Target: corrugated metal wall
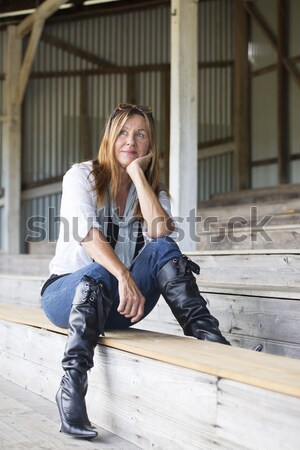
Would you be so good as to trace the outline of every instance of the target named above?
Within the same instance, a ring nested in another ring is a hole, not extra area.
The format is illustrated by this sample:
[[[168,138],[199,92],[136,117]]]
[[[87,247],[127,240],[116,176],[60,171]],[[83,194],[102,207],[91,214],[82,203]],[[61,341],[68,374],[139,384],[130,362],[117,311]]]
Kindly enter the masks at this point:
[[[277,70],[274,71],[254,77],[253,76],[251,90],[251,154],[252,162],[256,162],[277,157]],[[277,55],[260,28],[252,20],[251,27],[251,41],[249,47],[249,58],[253,71],[269,66],[277,63]],[[252,167],[252,187],[255,188],[274,186],[278,184],[277,173],[277,164],[268,163],[264,165],[259,165]],[[258,0],[257,5],[263,16],[268,18],[268,23],[274,33],[277,33],[277,10],[272,0]]]
[[[300,128],[299,124],[300,100],[300,91],[299,86],[296,85],[295,81],[291,79],[289,87],[289,107],[290,111],[289,118],[289,131],[290,137],[289,141],[290,147],[290,155],[300,155]],[[289,56],[292,57],[299,56],[300,52],[300,30],[299,26],[300,14],[300,4],[299,0],[290,0],[290,13],[289,36]],[[300,160],[294,160],[290,162],[290,183],[300,183]],[[300,72],[300,61],[296,66],[299,74]]]
[[[214,1],[199,2],[199,45],[198,49],[199,67],[198,97],[199,111],[199,126],[198,131],[200,148],[216,145],[233,140],[232,101],[233,66],[233,47],[232,24],[233,4],[231,0],[218,0]],[[198,183],[199,201],[208,200],[213,194],[218,193],[231,192],[233,185],[233,161],[232,152],[223,155],[200,158],[198,166]]]
[[[31,188],[46,180],[53,181],[62,176],[72,163],[96,157],[106,118],[116,104],[120,102],[131,102],[151,105],[157,121],[161,152],[166,144],[164,132],[167,128],[166,106],[164,102],[166,87],[166,72],[169,72],[170,50],[170,11],[168,6],[153,9],[91,18],[78,21],[47,25],[45,29],[45,39],[40,43],[27,90],[24,106],[23,135],[23,171],[22,176],[23,186]],[[57,216],[59,212],[58,196],[49,195],[41,198],[22,201],[22,228],[26,230],[26,223],[31,216],[41,215],[41,221],[47,222],[49,206],[54,207]],[[50,227],[47,239],[55,239],[57,230]],[[69,45],[69,51],[60,47],[62,42]],[[75,48],[85,51],[79,58]],[[89,142],[83,142],[83,126],[85,138]],[[81,112],[85,107],[86,115]]]
[[[262,31],[252,20],[251,25],[251,41],[249,45],[249,59],[253,71],[274,65],[274,70],[253,77],[251,89],[251,122],[252,174],[252,188],[258,188],[278,185],[278,165],[276,161],[278,151],[277,138],[278,119],[277,80],[277,72],[276,68],[277,58],[277,53],[272,47]],[[289,155],[299,155],[298,159],[290,160],[289,167],[289,183],[300,183],[300,131],[299,122],[300,100],[300,89],[289,74],[288,79],[288,114],[289,128],[287,138]],[[300,51],[300,31],[299,27],[300,11],[300,0],[290,0],[287,4],[289,21],[288,26],[288,40],[289,46],[288,57],[299,57]],[[272,0],[256,0],[256,6],[269,25],[275,36],[277,36],[277,4]],[[259,161],[266,161],[266,164],[259,164]],[[299,72],[300,64],[295,64]]]

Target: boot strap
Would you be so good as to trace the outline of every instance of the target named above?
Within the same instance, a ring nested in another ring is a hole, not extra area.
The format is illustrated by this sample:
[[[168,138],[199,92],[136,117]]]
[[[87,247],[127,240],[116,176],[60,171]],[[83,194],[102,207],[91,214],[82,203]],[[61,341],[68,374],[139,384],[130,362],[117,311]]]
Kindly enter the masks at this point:
[[[186,266],[194,273],[198,275],[200,274],[200,266],[185,255],[183,255],[186,261]]]

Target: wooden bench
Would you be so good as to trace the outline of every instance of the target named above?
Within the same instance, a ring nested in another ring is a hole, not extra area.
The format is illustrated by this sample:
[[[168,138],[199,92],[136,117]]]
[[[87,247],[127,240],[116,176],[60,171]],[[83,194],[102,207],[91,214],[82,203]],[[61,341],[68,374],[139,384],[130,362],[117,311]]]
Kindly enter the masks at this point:
[[[108,332],[106,337],[101,337],[95,353],[95,366],[90,375],[90,385],[87,400],[91,420],[112,432],[144,449],[154,448],[173,449],[218,449],[231,450],[249,449],[255,450],[259,448],[277,450],[297,448],[300,440],[300,361],[197,340],[138,330],[127,330],[120,332]],[[1,348],[0,359],[3,376],[53,401],[62,372],[60,363],[64,348],[66,330],[54,327],[39,309],[15,307],[8,305],[0,305],[0,322]]]
[[[300,316],[300,260],[299,249],[292,251],[274,251],[267,253],[260,251],[237,251],[199,252],[189,253],[190,257],[201,266],[201,274],[197,279],[200,290],[207,302],[212,313],[219,319],[221,330],[233,345],[249,349],[258,343],[263,343],[265,352],[300,359],[300,336],[299,332]],[[49,258],[40,256],[26,255],[15,256],[3,254],[0,258],[0,303],[9,303],[22,306],[40,307],[39,288],[47,275]],[[157,306],[148,317],[138,324],[135,328],[183,336],[182,331],[162,297]]]

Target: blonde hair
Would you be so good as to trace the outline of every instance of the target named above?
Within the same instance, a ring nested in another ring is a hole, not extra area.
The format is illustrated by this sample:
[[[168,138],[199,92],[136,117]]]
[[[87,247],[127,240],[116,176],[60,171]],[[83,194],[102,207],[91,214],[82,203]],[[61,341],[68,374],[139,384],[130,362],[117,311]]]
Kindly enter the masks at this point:
[[[156,129],[154,119],[152,113],[151,108],[144,106],[139,106],[127,104],[121,104],[116,107],[111,114],[106,124],[102,140],[100,146],[97,159],[93,160],[93,174],[95,177],[95,188],[97,196],[97,201],[99,205],[103,206],[108,185],[110,188],[110,194],[115,201],[119,190],[121,178],[121,172],[119,164],[116,158],[115,149],[115,143],[125,123],[130,116],[138,114],[144,117],[149,138],[149,149],[152,153],[151,161],[145,172],[146,179],[157,196],[161,190],[168,191],[159,181],[159,157],[157,145]],[[138,202],[134,214],[137,217],[142,218],[140,206]]]

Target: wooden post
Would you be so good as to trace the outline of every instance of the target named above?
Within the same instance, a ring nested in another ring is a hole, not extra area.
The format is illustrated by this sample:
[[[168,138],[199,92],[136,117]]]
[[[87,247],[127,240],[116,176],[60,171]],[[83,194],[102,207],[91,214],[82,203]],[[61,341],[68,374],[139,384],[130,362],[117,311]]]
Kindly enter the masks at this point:
[[[277,12],[278,18],[278,53],[277,66],[278,74],[277,78],[278,88],[278,113],[277,111],[278,123],[277,129],[278,137],[278,181],[280,184],[284,184],[288,183],[288,153],[289,149],[288,142],[288,92],[287,73],[284,64],[284,60],[287,56],[287,50],[288,46],[287,37],[287,4],[286,0],[278,0],[278,8]]]
[[[3,149],[4,197],[3,203],[4,209],[4,222],[3,251],[11,253],[20,253],[21,199],[21,108],[29,76],[45,21],[53,13],[68,0],[46,0],[34,13],[26,18],[17,26],[9,26],[7,30],[7,57],[5,87],[5,94],[6,114],[1,119],[4,123]],[[32,28],[32,32],[22,65],[22,39]]]
[[[190,227],[195,228],[195,223],[190,223],[189,220],[197,210],[197,166],[198,160],[197,137],[198,95],[197,91],[198,65],[197,45],[198,41],[198,3],[193,0],[171,0],[171,113],[170,136],[170,191],[174,200],[173,209],[173,216],[178,218],[178,225],[180,232],[178,243],[183,251],[196,249],[196,240],[191,238],[195,233]]]
[[[250,116],[249,112],[250,108],[249,81],[248,50],[248,33],[249,29],[247,13],[244,8],[242,0],[235,0],[235,17],[234,21],[235,41],[235,61],[234,84],[235,88],[234,93],[234,132],[236,145],[235,174],[236,174],[235,185],[236,190],[250,189],[251,185],[251,161],[250,138]]]
[[[7,119],[4,123],[3,150],[4,200],[4,222],[3,251],[11,253],[20,253],[20,212],[21,204],[20,200],[21,194],[21,109],[20,104],[16,101],[15,96],[18,84],[19,75],[21,64],[22,41],[17,35],[17,28],[14,26],[9,26],[7,30],[7,57],[6,68],[5,91],[6,115]]]

